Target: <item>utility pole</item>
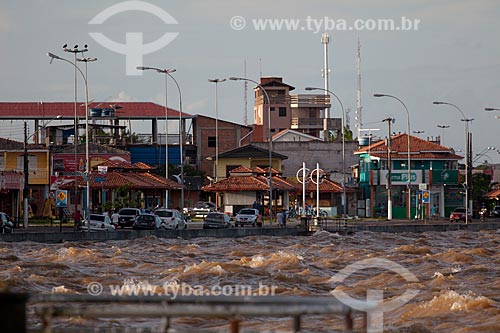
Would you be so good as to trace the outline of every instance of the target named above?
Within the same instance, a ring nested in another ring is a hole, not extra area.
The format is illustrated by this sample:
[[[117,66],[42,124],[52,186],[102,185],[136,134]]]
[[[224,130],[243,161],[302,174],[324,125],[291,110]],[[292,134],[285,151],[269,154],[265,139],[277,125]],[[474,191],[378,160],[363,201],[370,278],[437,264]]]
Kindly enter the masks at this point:
[[[23,224],[24,228],[28,228],[28,216],[29,212],[28,205],[28,195],[29,187],[28,189],[29,181],[29,175],[28,146],[27,122],[25,120],[24,125],[24,155],[23,159],[24,165],[24,177],[23,200]]]
[[[394,123],[395,119],[391,117],[381,120],[388,123],[388,128],[389,134],[388,132],[387,146],[388,166],[387,183],[386,187],[387,189],[387,218],[388,220],[392,220],[392,205],[391,182],[391,174],[392,168],[391,163],[392,165],[391,156],[391,124]]]

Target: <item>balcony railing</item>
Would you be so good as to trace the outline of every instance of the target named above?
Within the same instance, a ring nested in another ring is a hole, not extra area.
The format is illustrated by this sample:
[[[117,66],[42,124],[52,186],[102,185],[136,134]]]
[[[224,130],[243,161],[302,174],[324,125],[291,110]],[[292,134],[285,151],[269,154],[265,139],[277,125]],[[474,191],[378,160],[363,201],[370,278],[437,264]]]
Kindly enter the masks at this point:
[[[280,104],[285,105],[289,105],[294,108],[303,107],[330,108],[330,97],[327,95],[300,94],[298,95],[274,95],[270,94],[269,98],[272,105]],[[255,105],[261,105],[267,101],[264,94],[255,98]]]

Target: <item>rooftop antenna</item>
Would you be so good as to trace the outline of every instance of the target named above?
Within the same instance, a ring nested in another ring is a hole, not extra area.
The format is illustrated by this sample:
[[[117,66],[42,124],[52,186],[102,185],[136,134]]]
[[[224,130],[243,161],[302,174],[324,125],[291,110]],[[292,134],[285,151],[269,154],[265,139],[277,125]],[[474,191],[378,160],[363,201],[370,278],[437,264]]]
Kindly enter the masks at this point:
[[[328,46],[330,39],[328,32],[323,32],[321,39],[321,43],[323,44],[324,58],[324,67],[322,71],[323,76],[324,80],[324,90],[325,88],[324,94],[329,96],[329,73],[330,71],[328,65]],[[325,141],[329,138],[328,131],[328,120],[330,117],[330,109],[326,107],[324,111],[323,132],[323,138]]]
[[[248,102],[247,97],[248,85],[248,81],[245,80],[244,83],[244,125],[247,126],[248,126],[248,110],[247,106]],[[247,70],[246,63],[246,59],[244,59],[244,76],[246,79],[247,75]]]
[[[361,133],[362,127],[362,117],[361,94],[361,72],[360,68],[361,60],[361,44],[359,39],[358,37],[357,52],[357,97],[356,120],[356,125],[357,129],[358,143],[361,144],[362,137]]]

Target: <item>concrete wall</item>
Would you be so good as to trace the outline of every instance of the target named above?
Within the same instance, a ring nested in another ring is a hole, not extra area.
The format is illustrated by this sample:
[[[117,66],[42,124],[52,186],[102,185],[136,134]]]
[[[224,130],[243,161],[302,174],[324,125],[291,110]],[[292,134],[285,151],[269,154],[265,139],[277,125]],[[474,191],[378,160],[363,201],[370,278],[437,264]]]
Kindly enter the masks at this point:
[[[327,143],[323,142],[273,142],[273,152],[279,153],[289,157],[283,161],[282,169],[284,177],[295,177],[296,173],[302,166],[302,162],[306,162],[306,167],[312,169],[316,167],[316,163],[319,162],[320,168],[325,170],[331,174],[331,178],[336,181],[340,181],[342,178],[341,170],[342,170],[342,142]],[[358,149],[357,141],[345,142],[345,160],[346,174],[350,176],[350,166],[354,165],[358,163],[358,156],[352,153]],[[269,143],[252,143],[262,148],[267,149]],[[333,171],[338,171],[335,175]]]
[[[232,228],[230,229],[210,229],[188,230],[162,230],[158,231],[152,230],[123,230],[112,232],[73,232],[51,233],[26,233],[0,234],[0,241],[11,242],[30,241],[37,242],[58,243],[70,241],[97,241],[120,240],[128,240],[151,236],[155,236],[161,238],[181,238],[188,239],[202,237],[235,238],[250,236],[295,236],[306,235],[309,233],[303,228]]]
[[[193,119],[193,126],[194,142],[197,147],[197,163],[200,169],[205,172],[206,175],[213,176],[214,172],[214,161],[209,161],[205,159],[210,156],[214,156],[216,151],[215,147],[208,147],[208,137],[215,137],[216,133],[215,128],[215,119],[213,118],[199,115]],[[218,131],[218,139],[219,153],[221,153],[238,147],[240,139],[246,135],[251,131],[251,128],[241,125],[225,121],[219,119],[217,123]]]

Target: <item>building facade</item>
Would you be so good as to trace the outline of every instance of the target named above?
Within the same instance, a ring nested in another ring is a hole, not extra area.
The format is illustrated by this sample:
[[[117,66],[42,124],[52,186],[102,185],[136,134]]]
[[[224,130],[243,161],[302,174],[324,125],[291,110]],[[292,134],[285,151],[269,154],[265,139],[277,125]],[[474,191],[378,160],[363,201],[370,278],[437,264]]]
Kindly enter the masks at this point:
[[[382,140],[359,149],[355,152],[359,159],[359,185],[361,189],[365,216],[376,217],[382,217],[387,216],[388,191],[389,185],[392,193],[392,214],[393,218],[409,219],[422,218],[422,214],[429,216],[431,207],[435,206],[440,217],[448,216],[453,209],[459,206],[464,206],[463,188],[459,184],[458,160],[463,158],[455,154],[451,149],[429,141],[405,134],[399,134],[391,137],[391,140]],[[428,204],[422,205],[422,190],[429,191],[430,199]],[[410,168],[408,171],[408,137],[410,141]],[[409,188],[411,196],[407,196]],[[408,172],[411,176],[408,181]],[[388,154],[389,146],[391,154]]]

